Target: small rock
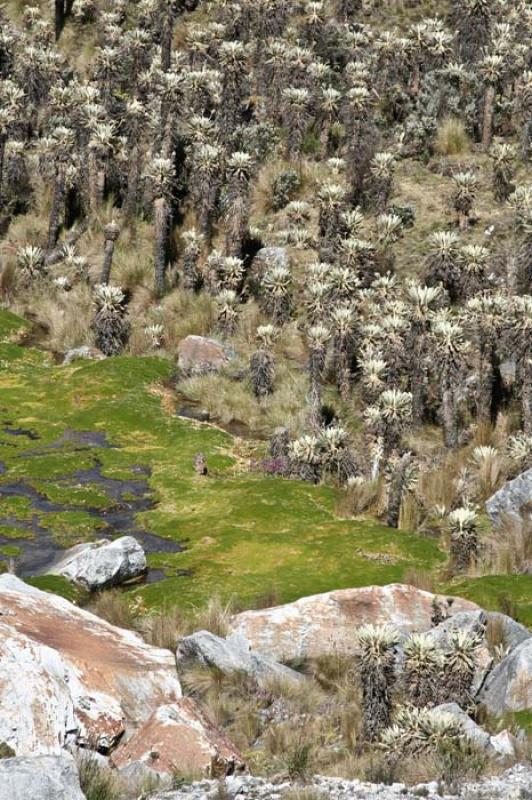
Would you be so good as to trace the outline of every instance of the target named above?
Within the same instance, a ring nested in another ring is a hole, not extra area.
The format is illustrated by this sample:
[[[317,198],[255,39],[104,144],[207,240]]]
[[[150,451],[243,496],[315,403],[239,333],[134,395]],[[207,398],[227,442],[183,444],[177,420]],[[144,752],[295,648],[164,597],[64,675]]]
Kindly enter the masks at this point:
[[[490,736],[490,744],[492,749],[500,756],[505,757],[514,758],[516,754],[516,748],[517,742],[514,736],[509,731],[505,729],[495,736]]]
[[[202,375],[219,371],[234,358],[234,352],[216,339],[193,335],[189,335],[178,343],[178,367],[186,376],[195,375]]]
[[[204,476],[208,474],[208,469],[206,459],[202,453],[197,453],[194,460],[194,468],[195,472],[199,475]]]
[[[64,553],[59,561],[48,570],[48,574],[60,575],[90,591],[99,590],[115,586],[144,574],[147,568],[146,556],[140,544],[132,536],[125,536],[113,541],[105,539],[95,542],[81,544],[71,548]]]
[[[70,350],[65,353],[62,365],[67,366],[78,360],[101,360],[105,358],[102,352],[90,346],[82,346]]]

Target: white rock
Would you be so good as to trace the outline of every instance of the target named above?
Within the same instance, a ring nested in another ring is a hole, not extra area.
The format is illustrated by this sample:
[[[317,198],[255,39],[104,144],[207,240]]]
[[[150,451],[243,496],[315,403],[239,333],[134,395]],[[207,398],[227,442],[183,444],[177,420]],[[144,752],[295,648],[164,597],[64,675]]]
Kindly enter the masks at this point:
[[[505,729],[495,736],[490,736],[490,744],[492,749],[500,756],[514,758],[516,754],[516,745],[517,743],[515,738],[509,731]]]
[[[240,634],[234,634],[226,639],[217,636],[207,631],[200,631],[181,639],[178,643],[176,654],[177,667],[193,664],[217,669],[225,674],[240,672],[250,675],[258,681],[264,681],[275,677],[289,681],[302,681],[302,676],[293,670],[267,657],[254,653],[251,649],[249,642]]]
[[[80,788],[78,772],[73,758],[66,753],[55,756],[37,756],[29,758],[18,757],[9,759],[0,760],[0,800],[86,800]]]
[[[114,586],[144,574],[147,568],[146,556],[140,544],[132,536],[125,536],[112,541],[104,539],[96,542],[80,544],[67,550],[55,564],[48,570],[48,574],[60,575],[77,584],[91,591],[98,590]]]

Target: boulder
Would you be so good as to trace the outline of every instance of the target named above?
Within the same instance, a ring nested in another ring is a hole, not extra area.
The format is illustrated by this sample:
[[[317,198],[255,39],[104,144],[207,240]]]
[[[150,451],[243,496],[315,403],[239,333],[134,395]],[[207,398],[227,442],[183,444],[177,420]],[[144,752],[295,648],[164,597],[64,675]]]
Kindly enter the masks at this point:
[[[112,541],[105,539],[94,542],[81,544],[67,550],[58,561],[48,570],[48,574],[60,575],[90,591],[94,591],[115,586],[144,574],[147,569],[146,557],[142,547],[133,536],[124,536]]]
[[[493,752],[498,756],[504,758],[515,758],[516,754],[517,742],[516,738],[507,730],[505,729],[495,736],[490,736],[490,745]]]
[[[10,746],[17,756],[59,753],[66,744],[86,745],[105,751],[113,747],[120,738],[140,725],[162,704],[173,703],[182,696],[173,655],[168,651],[149,646],[136,634],[116,627],[60,597],[31,587],[11,574],[0,575],[0,741]]]
[[[88,346],[80,346],[80,347],[72,349],[66,352],[62,363],[65,367],[78,360],[101,360],[105,358],[104,354],[98,349]]]
[[[225,674],[240,672],[249,675],[260,683],[275,678],[290,681],[297,681],[302,680],[302,676],[293,670],[267,657],[252,652],[249,644],[241,634],[235,634],[225,639],[217,636],[207,631],[199,631],[180,640],[177,647],[176,658],[178,667],[193,664],[216,669]]]
[[[499,715],[508,711],[512,712],[532,709],[532,638],[528,638],[516,647],[492,670],[479,696],[479,699],[491,714]]]
[[[427,631],[431,626],[436,604],[443,616],[479,609],[474,603],[460,598],[448,598],[402,584],[392,584],[383,587],[371,586],[354,589],[339,590],[303,598],[293,603],[267,609],[244,612],[233,617],[231,624],[232,633],[241,633],[249,643],[254,651],[280,661],[302,658],[315,658],[336,651],[347,655],[355,652],[356,644],[355,629],[365,623],[390,624],[405,632]]]
[[[153,714],[127,743],[119,746],[112,756],[112,762],[116,768],[130,772],[133,765],[140,764],[152,771],[158,777],[183,772],[202,771],[207,777],[218,777],[233,773],[244,768],[243,758],[229,741],[212,723],[190,698],[183,698],[175,703],[162,706]]]
[[[178,368],[186,375],[201,375],[220,371],[234,356],[234,352],[215,339],[190,334],[178,343]]]
[[[507,483],[486,501],[486,510],[491,520],[494,525],[500,524],[505,515],[519,522],[532,519],[532,469],[529,469]]]
[[[59,755],[45,755],[30,757],[18,757],[0,760],[0,800],[86,800],[81,790],[78,773],[74,759],[69,754],[64,753]]]

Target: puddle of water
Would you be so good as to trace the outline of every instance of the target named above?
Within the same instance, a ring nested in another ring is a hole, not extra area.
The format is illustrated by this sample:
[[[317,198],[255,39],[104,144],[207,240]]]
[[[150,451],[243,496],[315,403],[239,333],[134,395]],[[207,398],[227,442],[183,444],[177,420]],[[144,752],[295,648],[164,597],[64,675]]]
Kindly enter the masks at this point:
[[[10,423],[9,423],[3,427],[3,432],[9,435],[14,436],[23,436],[28,438],[31,440],[37,440],[41,437],[36,433],[30,429],[18,428],[10,427]]]
[[[164,538],[138,527],[135,517],[137,513],[151,509],[155,505],[151,496],[148,480],[150,469],[138,464],[131,471],[140,477],[121,480],[105,477],[102,473],[102,465],[96,461],[94,467],[77,471],[74,475],[55,480],[55,484],[67,489],[85,485],[99,488],[114,503],[107,509],[87,507],[78,504],[54,502],[23,480],[0,484],[0,497],[26,497],[30,502],[31,509],[44,515],[48,512],[81,511],[87,514],[97,523],[105,522],[105,529],[99,530],[95,540],[116,538],[125,535],[134,536],[144,548],[147,554],[164,552],[173,553],[180,552],[184,549],[181,544]],[[0,536],[0,545],[13,545],[19,547],[23,553],[15,559],[17,573],[22,577],[44,573],[65,549],[58,545],[49,529],[45,528],[46,516],[40,520],[36,515],[30,520],[20,520],[0,517],[0,524],[21,529],[21,538]],[[105,434],[76,432],[74,437],[67,431],[57,442],[83,442],[85,447],[100,447],[105,440]],[[165,577],[163,570],[153,570],[148,573],[147,580],[152,583]],[[6,473],[5,466],[0,463],[0,473]]]

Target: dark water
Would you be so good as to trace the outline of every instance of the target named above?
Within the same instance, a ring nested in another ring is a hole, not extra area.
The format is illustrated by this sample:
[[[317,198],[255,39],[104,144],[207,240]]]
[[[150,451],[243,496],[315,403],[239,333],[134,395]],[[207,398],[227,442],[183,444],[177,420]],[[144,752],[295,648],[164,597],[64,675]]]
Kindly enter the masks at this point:
[[[0,526],[8,526],[20,529],[20,537],[7,537],[0,535],[0,546],[12,545],[20,548],[22,554],[14,559],[16,573],[22,577],[44,573],[58,558],[63,550],[54,539],[50,531],[44,527],[47,518],[41,519],[35,514],[28,520],[18,520],[2,515],[2,497],[23,497],[28,499],[32,510],[43,514],[67,511],[83,511],[94,519],[95,523],[104,523],[105,527],[98,531],[96,539],[111,538],[127,535],[134,536],[144,548],[147,553],[180,552],[184,549],[180,544],[140,528],[135,521],[136,514],[155,507],[148,481],[149,469],[140,465],[131,468],[139,477],[122,480],[105,477],[101,465],[96,460],[94,466],[53,482],[63,488],[81,486],[91,486],[108,496],[111,502],[108,508],[88,507],[74,503],[60,503],[52,501],[24,480],[10,481],[5,466],[0,461],[0,474],[6,475],[8,479],[0,484]],[[74,443],[84,450],[91,447],[109,447],[104,434],[67,431],[58,441],[44,447],[48,449]],[[148,583],[163,579],[164,573],[160,570],[150,570],[147,577]],[[41,451],[25,451],[25,456],[31,455],[38,457]]]

